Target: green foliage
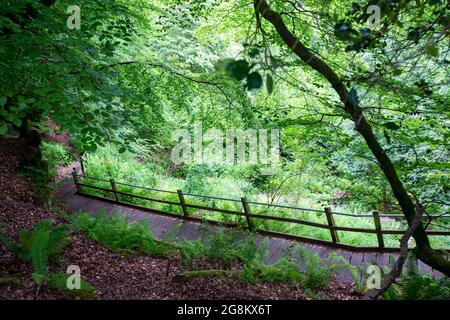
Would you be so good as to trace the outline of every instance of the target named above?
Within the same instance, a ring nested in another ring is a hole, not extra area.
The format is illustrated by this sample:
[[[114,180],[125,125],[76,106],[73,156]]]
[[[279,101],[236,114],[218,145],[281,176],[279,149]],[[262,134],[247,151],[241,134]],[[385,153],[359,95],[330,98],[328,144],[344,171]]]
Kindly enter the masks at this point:
[[[223,59],[215,62],[215,67],[216,71],[226,74],[228,76],[240,81],[246,79],[245,87],[249,90],[258,89],[262,86],[263,81],[261,76],[257,71],[250,72],[254,66],[250,64],[246,60],[238,59],[240,60],[227,59]],[[272,85],[273,88],[273,82]]]
[[[124,254],[133,254],[140,252],[156,257],[166,257],[173,251],[171,246],[156,240],[150,232],[148,224],[144,221],[132,222],[125,216],[119,215],[107,216],[103,213],[98,213],[94,218],[86,213],[81,213],[74,218],[74,223],[77,228],[85,233],[90,237],[114,251]]]
[[[450,280],[446,277],[436,280],[427,275],[421,275],[418,269],[417,260],[413,253],[410,253],[409,255],[399,282],[392,284],[384,294],[382,298],[389,300],[448,300],[450,296]]]
[[[33,266],[34,271],[32,276],[34,281],[37,283],[41,283],[47,280],[48,274],[48,265],[49,261],[53,261],[59,258],[62,251],[70,242],[68,236],[68,226],[61,224],[53,227],[53,222],[50,218],[45,220],[42,220],[35,225],[33,230],[22,230],[19,237],[19,240],[16,244],[4,235],[0,235],[0,241],[2,241],[9,250],[25,261],[31,261]]]
[[[146,186],[238,199],[243,196],[256,201],[281,203],[319,209],[331,205],[334,211],[365,213],[375,209],[385,212],[401,213],[396,200],[365,142],[354,129],[329,83],[315,71],[300,64],[276,32],[263,18],[254,33],[255,13],[252,2],[216,1],[206,4],[201,0],[179,1],[78,1],[83,13],[82,31],[66,29],[68,0],[48,1],[8,0],[0,9],[0,135],[23,135],[23,127],[44,132],[44,122],[48,117],[68,131],[78,151],[93,151],[87,164],[89,175]],[[448,9],[443,1],[378,1],[381,10],[380,27],[370,26],[368,8],[374,2],[366,0],[357,2],[341,0],[327,3],[323,1],[302,4],[305,10],[320,13],[302,16],[302,23],[294,19],[285,19],[302,44],[328,63],[349,89],[349,103],[359,103],[378,140],[394,164],[406,188],[427,206],[427,213],[438,214],[448,211],[450,178],[448,174],[448,96],[446,71],[448,46],[441,30],[448,25]],[[200,121],[205,129],[250,128],[282,128],[280,168],[275,176],[264,176],[258,166],[206,166],[171,163],[169,154],[175,145],[170,134],[176,129],[191,130],[195,121]],[[330,240],[329,231],[306,226],[254,219],[255,226],[265,229]],[[67,164],[72,159],[61,145],[44,142],[40,148],[51,169],[60,164]],[[325,215],[276,209],[272,210],[259,206],[251,211],[285,217],[297,217],[310,221],[326,223]],[[345,244],[369,246],[378,244],[375,235],[340,232],[340,240]],[[164,194],[117,184],[120,191],[177,202],[177,194]],[[193,216],[244,225],[245,220],[239,217],[188,209]],[[239,203],[187,197],[190,203],[232,210],[242,210]],[[371,218],[336,217],[337,225],[374,228]],[[181,214],[180,207],[123,196],[123,200]],[[270,6],[288,16],[298,14],[288,1],[272,0]],[[29,171],[45,178],[35,184],[38,192],[48,195],[47,176],[37,167]],[[406,224],[392,219],[382,219],[382,229],[403,229]],[[449,247],[449,237],[429,237],[433,247]],[[398,235],[385,235],[386,246],[398,246]],[[440,218],[433,230],[446,230],[450,223]],[[94,194],[112,198],[112,193],[90,190]],[[45,243],[45,233],[34,241]],[[264,75],[267,90],[253,90],[262,87]],[[230,251],[220,253],[229,258],[235,254]],[[98,186],[109,187],[109,183],[94,182]],[[300,172],[302,177],[284,179]],[[323,32],[334,26],[334,34]]]
[[[297,253],[298,251],[300,264],[303,271],[303,281],[304,286],[311,289],[315,289],[326,286],[330,283],[332,276],[339,271],[347,268],[346,260],[344,258],[333,253],[323,260],[316,254],[304,247],[298,246]]]
[[[95,299],[96,295],[94,287],[88,282],[80,277],[80,289],[67,289],[67,282],[70,274],[59,272],[53,274],[48,278],[47,283],[48,286],[62,291],[67,295],[73,297],[80,297],[84,299]]]
[[[259,277],[264,279],[270,283],[277,282],[282,282],[298,284],[301,283],[308,285],[309,283],[305,281],[307,275],[300,271],[297,263],[291,259],[283,257],[275,263],[266,267],[262,268],[260,267],[261,271]]]
[[[385,211],[373,197],[386,188],[385,183],[376,184],[377,179],[369,183],[356,174],[358,167],[350,170],[355,170],[355,182],[350,177],[341,175],[337,178],[319,164],[304,167],[301,163],[290,164],[287,168],[289,172],[281,172],[271,176],[263,175],[259,166],[232,167],[200,165],[186,165],[182,167],[184,179],[164,174],[164,168],[152,159],[137,161],[142,155],[129,152],[119,156],[117,149],[113,144],[99,149],[88,157],[85,163],[87,175],[108,180],[112,178],[119,182],[173,191],[180,189],[188,193],[238,199],[244,195],[251,200],[265,203],[270,202],[323,210],[323,206],[334,206],[333,211],[349,213],[370,213],[370,209],[376,208],[381,211]],[[329,230],[276,221],[253,219],[255,226],[259,228],[326,240],[331,240]],[[254,213],[268,214],[283,217],[295,217],[310,221],[326,224],[326,214],[250,205]],[[376,235],[346,232],[339,232],[341,243],[359,246],[378,246]],[[189,196],[185,196],[187,203],[238,211],[242,210],[241,203]],[[241,217],[189,208],[189,214],[198,217],[246,226],[245,218]],[[164,193],[117,184],[117,190],[147,197],[179,202],[177,194]],[[180,206],[158,203],[122,195],[122,200],[135,204],[174,213],[182,214]],[[335,216],[336,225],[374,229],[374,224],[372,218]],[[405,222],[392,219],[381,219],[382,229],[400,230],[407,227]],[[433,246],[442,248],[449,246],[447,237],[430,237]],[[385,235],[386,246],[399,247],[398,235]],[[114,197],[111,193],[85,188],[84,192],[108,198]],[[109,182],[86,180],[87,183],[101,187],[110,188]],[[394,202],[392,195],[386,194],[385,201]],[[342,163],[342,159],[337,158],[333,163]]]
[[[16,244],[4,235],[0,235],[0,239],[10,251],[26,261],[31,261],[33,264],[34,270],[37,277],[45,275],[48,262],[58,258],[65,246],[69,245],[68,232],[68,226],[61,224],[53,227],[53,222],[50,218],[46,220],[42,220],[35,225],[33,230],[22,230],[19,237],[19,240]]]
[[[19,288],[19,289],[24,287],[24,284],[20,278],[16,277],[11,277],[5,276],[7,277],[0,277],[0,288],[7,287]]]
[[[47,272],[47,267],[49,255],[49,250],[50,230],[43,228],[35,228],[31,238],[31,250],[30,254],[32,262],[34,268],[33,279],[39,284],[45,276]]]
[[[3,276],[5,277],[0,277],[0,288],[4,287],[11,286],[14,288],[22,288],[24,285],[21,279],[17,277],[9,276]]]
[[[18,244],[17,244],[4,234],[0,234],[0,240],[5,246],[8,250],[12,252],[19,257],[25,260],[28,259],[28,252],[24,249],[22,245]]]
[[[69,152],[63,145],[56,143],[45,141],[43,141],[41,145],[42,154],[43,158],[48,164],[50,172],[53,172],[57,166],[67,166],[73,162],[73,158]]]
[[[180,243],[180,254],[182,259],[185,264],[192,265],[196,258],[206,258],[211,261],[220,262],[226,265],[240,262],[245,264],[260,257],[261,251],[256,245],[255,241],[251,235],[246,235],[242,232],[233,230],[228,230],[226,231],[221,229],[206,239],[205,243],[201,241],[191,241]]]
[[[315,290],[327,286],[330,282],[333,275],[339,271],[349,267],[349,263],[342,257],[335,255],[331,255],[325,259],[322,259],[317,255],[302,246],[297,247],[298,258],[283,256],[273,264],[269,265],[263,262],[268,253],[267,248],[267,240],[258,247],[250,234],[246,238],[244,234],[233,231],[226,231],[222,230],[207,238],[205,242],[199,241],[189,241],[181,243],[180,248],[180,255],[185,265],[191,268],[195,268],[195,261],[200,258],[222,263],[228,265],[235,263],[239,263],[242,267],[242,276],[243,280],[252,283],[258,282],[264,280],[270,283],[277,282],[283,282],[300,285],[306,289]]]
[[[189,268],[193,268],[195,260],[206,256],[206,252],[207,252],[206,248],[204,244],[201,240],[195,240],[191,241],[186,241],[180,244],[180,256],[182,260],[185,265],[191,267]]]

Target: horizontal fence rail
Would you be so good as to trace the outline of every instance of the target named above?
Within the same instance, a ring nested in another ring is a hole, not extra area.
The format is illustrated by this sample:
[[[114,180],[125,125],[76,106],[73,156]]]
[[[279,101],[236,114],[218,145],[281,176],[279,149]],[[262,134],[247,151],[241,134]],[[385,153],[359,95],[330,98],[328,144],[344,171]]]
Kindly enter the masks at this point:
[[[79,175],[74,168],[72,176],[78,193],[89,195],[88,193],[83,192],[82,188],[89,188],[109,193],[112,195],[113,200],[108,198],[107,200],[123,204],[135,205],[123,199],[129,197],[147,201],[179,206],[181,210],[182,215],[171,212],[163,212],[182,218],[191,218],[217,223],[219,221],[191,217],[188,209],[194,209],[220,213],[227,215],[231,215],[244,217],[247,229],[254,231],[260,231],[287,236],[291,238],[306,238],[291,234],[286,234],[274,231],[255,228],[254,223],[254,219],[277,221],[309,226],[329,230],[331,241],[315,239],[318,241],[345,246],[352,246],[340,243],[338,231],[343,232],[352,232],[370,234],[375,234],[377,238],[378,248],[385,248],[383,235],[403,235],[407,230],[391,230],[382,228],[380,218],[390,218],[405,219],[404,215],[394,214],[384,214],[374,211],[370,214],[354,214],[334,212],[328,206],[322,210],[297,207],[293,206],[249,201],[246,198],[236,199],[186,193],[181,190],[171,191],[154,188],[140,186],[117,181],[88,176],[85,175],[84,167],[82,167],[82,174]],[[324,214],[326,218],[326,223],[322,223],[295,218],[263,214],[254,210],[262,206],[311,212]],[[334,222],[334,216],[348,216],[358,218],[373,218],[374,229],[366,228],[339,226]],[[190,203],[186,201],[186,197],[193,197],[232,202],[241,206],[241,211],[237,211]],[[117,186],[126,186],[151,191],[177,195],[177,201],[171,200],[161,199],[120,191]],[[427,230],[426,231],[427,235],[444,236],[450,236],[450,231],[436,230]],[[423,220],[430,219],[442,219],[450,218],[450,214],[444,214],[440,215],[431,215],[423,216]],[[86,183],[88,180],[104,182],[108,184],[108,187],[101,187]],[[152,210],[151,208],[145,207],[147,209]]]

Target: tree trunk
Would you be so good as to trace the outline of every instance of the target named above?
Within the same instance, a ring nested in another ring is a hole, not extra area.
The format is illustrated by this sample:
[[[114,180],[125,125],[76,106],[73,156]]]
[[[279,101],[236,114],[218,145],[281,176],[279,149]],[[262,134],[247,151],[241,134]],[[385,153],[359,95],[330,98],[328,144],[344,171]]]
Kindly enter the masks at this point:
[[[409,225],[411,224],[416,214],[416,208],[398,176],[393,164],[388,156],[377,140],[370,125],[366,120],[360,107],[355,99],[349,99],[349,94],[345,84],[341,81],[336,73],[321,59],[309,51],[288,29],[279,13],[271,9],[266,0],[255,0],[255,5],[259,14],[273,25],[281,38],[302,61],[324,76],[338,94],[346,112],[355,123],[355,129],[361,134],[369,148],[377,160],[396,197]],[[422,224],[420,224],[414,232],[413,236],[417,244],[416,251],[417,257],[435,269],[440,271],[450,277],[450,262],[446,260],[440,253],[432,249]]]
[[[42,153],[40,148],[41,142],[41,136],[39,132],[35,129],[30,129],[28,121],[28,117],[24,117],[22,121],[21,127],[19,129],[20,139],[24,140],[24,145],[19,154],[19,166],[21,171],[31,176],[38,181],[44,184],[48,183],[49,181],[48,164],[43,160]]]

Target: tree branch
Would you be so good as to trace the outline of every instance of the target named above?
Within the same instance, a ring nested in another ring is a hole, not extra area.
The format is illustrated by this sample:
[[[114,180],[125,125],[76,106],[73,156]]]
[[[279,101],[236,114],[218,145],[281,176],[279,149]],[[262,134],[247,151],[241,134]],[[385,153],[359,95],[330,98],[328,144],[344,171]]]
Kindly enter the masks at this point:
[[[375,289],[367,293],[362,299],[369,300],[375,300],[379,298],[396,280],[400,275],[402,271],[405,262],[407,258],[408,250],[408,242],[414,231],[421,223],[422,213],[420,210],[419,212],[413,220],[411,224],[408,229],[402,237],[400,241],[400,255],[389,274],[384,278],[382,283],[380,289]]]
[[[311,52],[287,27],[279,13],[271,9],[266,0],[254,0],[255,5],[261,16],[272,24],[281,38],[300,59],[327,79],[338,95],[343,105],[343,108],[355,123],[355,129],[361,134],[372,153],[377,160],[396,197],[409,225],[411,225],[413,220],[416,215],[416,209],[414,204],[404,187],[391,160],[376,138],[371,126],[365,118],[362,110],[356,98],[350,96],[346,86],[336,73],[320,58]],[[443,256],[436,251],[432,249],[428,237],[422,224],[421,224],[414,229],[414,238],[417,244],[416,253],[419,258],[431,266],[447,275],[450,275],[450,262],[446,260]]]

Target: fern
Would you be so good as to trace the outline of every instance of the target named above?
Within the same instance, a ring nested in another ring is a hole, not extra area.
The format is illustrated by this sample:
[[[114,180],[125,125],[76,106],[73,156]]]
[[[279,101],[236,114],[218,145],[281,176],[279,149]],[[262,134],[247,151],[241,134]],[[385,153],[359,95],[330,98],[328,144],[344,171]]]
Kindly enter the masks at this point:
[[[49,244],[50,232],[48,229],[38,228],[32,233],[31,248],[30,254],[34,270],[33,279],[39,284],[44,278],[47,272],[47,268],[49,256]]]
[[[116,252],[123,254],[133,254],[140,252],[156,257],[166,257],[173,251],[173,247],[169,244],[156,240],[150,231],[148,224],[144,221],[137,222],[131,222],[126,216],[114,216],[108,217],[103,213],[98,214],[97,216],[93,217],[86,213],[82,213],[74,219],[74,223],[78,229],[88,234],[88,236]]]
[[[300,283],[305,280],[304,275],[300,271],[296,262],[290,259],[284,257],[280,259],[274,264],[263,268],[262,269],[260,276],[265,279],[270,283],[277,282]]]
[[[339,271],[349,267],[344,258],[333,253],[323,260],[316,254],[304,247],[299,245],[297,250],[299,255],[299,264],[304,273],[304,279],[303,284],[306,288],[313,289],[317,289],[326,286],[330,283],[332,276]]]
[[[439,280],[435,280],[426,275],[421,275],[418,268],[417,259],[411,251],[408,256],[404,271],[401,276],[399,282],[391,285],[383,295],[383,298],[389,300],[448,300],[450,296],[450,281],[447,277]]]
[[[354,282],[356,291],[361,294],[363,294],[367,291],[367,287],[365,283],[362,279],[366,279],[368,274],[366,269],[361,266],[357,266],[353,265],[346,261],[345,263],[346,267],[350,272]]]
[[[94,299],[96,296],[94,288],[91,284],[82,278],[80,278],[80,289],[68,289],[67,285],[67,281],[70,275],[70,274],[60,272],[52,274],[48,279],[47,284],[48,286],[62,291],[66,294],[73,297],[75,296],[79,296],[86,299]]]
[[[48,251],[50,260],[51,259],[56,257],[62,252],[63,248],[67,246],[70,242],[68,235],[68,230],[69,226],[64,224],[60,224],[52,229],[49,235],[49,244]]]
[[[27,252],[26,252],[22,246],[18,245],[15,243],[5,235],[4,234],[0,234],[0,242],[2,242],[9,251],[10,251],[22,259],[27,260],[28,256]]]
[[[61,225],[53,227],[53,220],[47,219],[37,223],[32,231],[25,229],[20,232],[19,241],[15,243],[4,235],[0,235],[0,241],[2,241],[9,250],[25,261],[31,261],[33,266],[33,280],[38,283],[45,282],[49,260],[57,258],[65,246],[69,243],[68,238],[67,225]]]

